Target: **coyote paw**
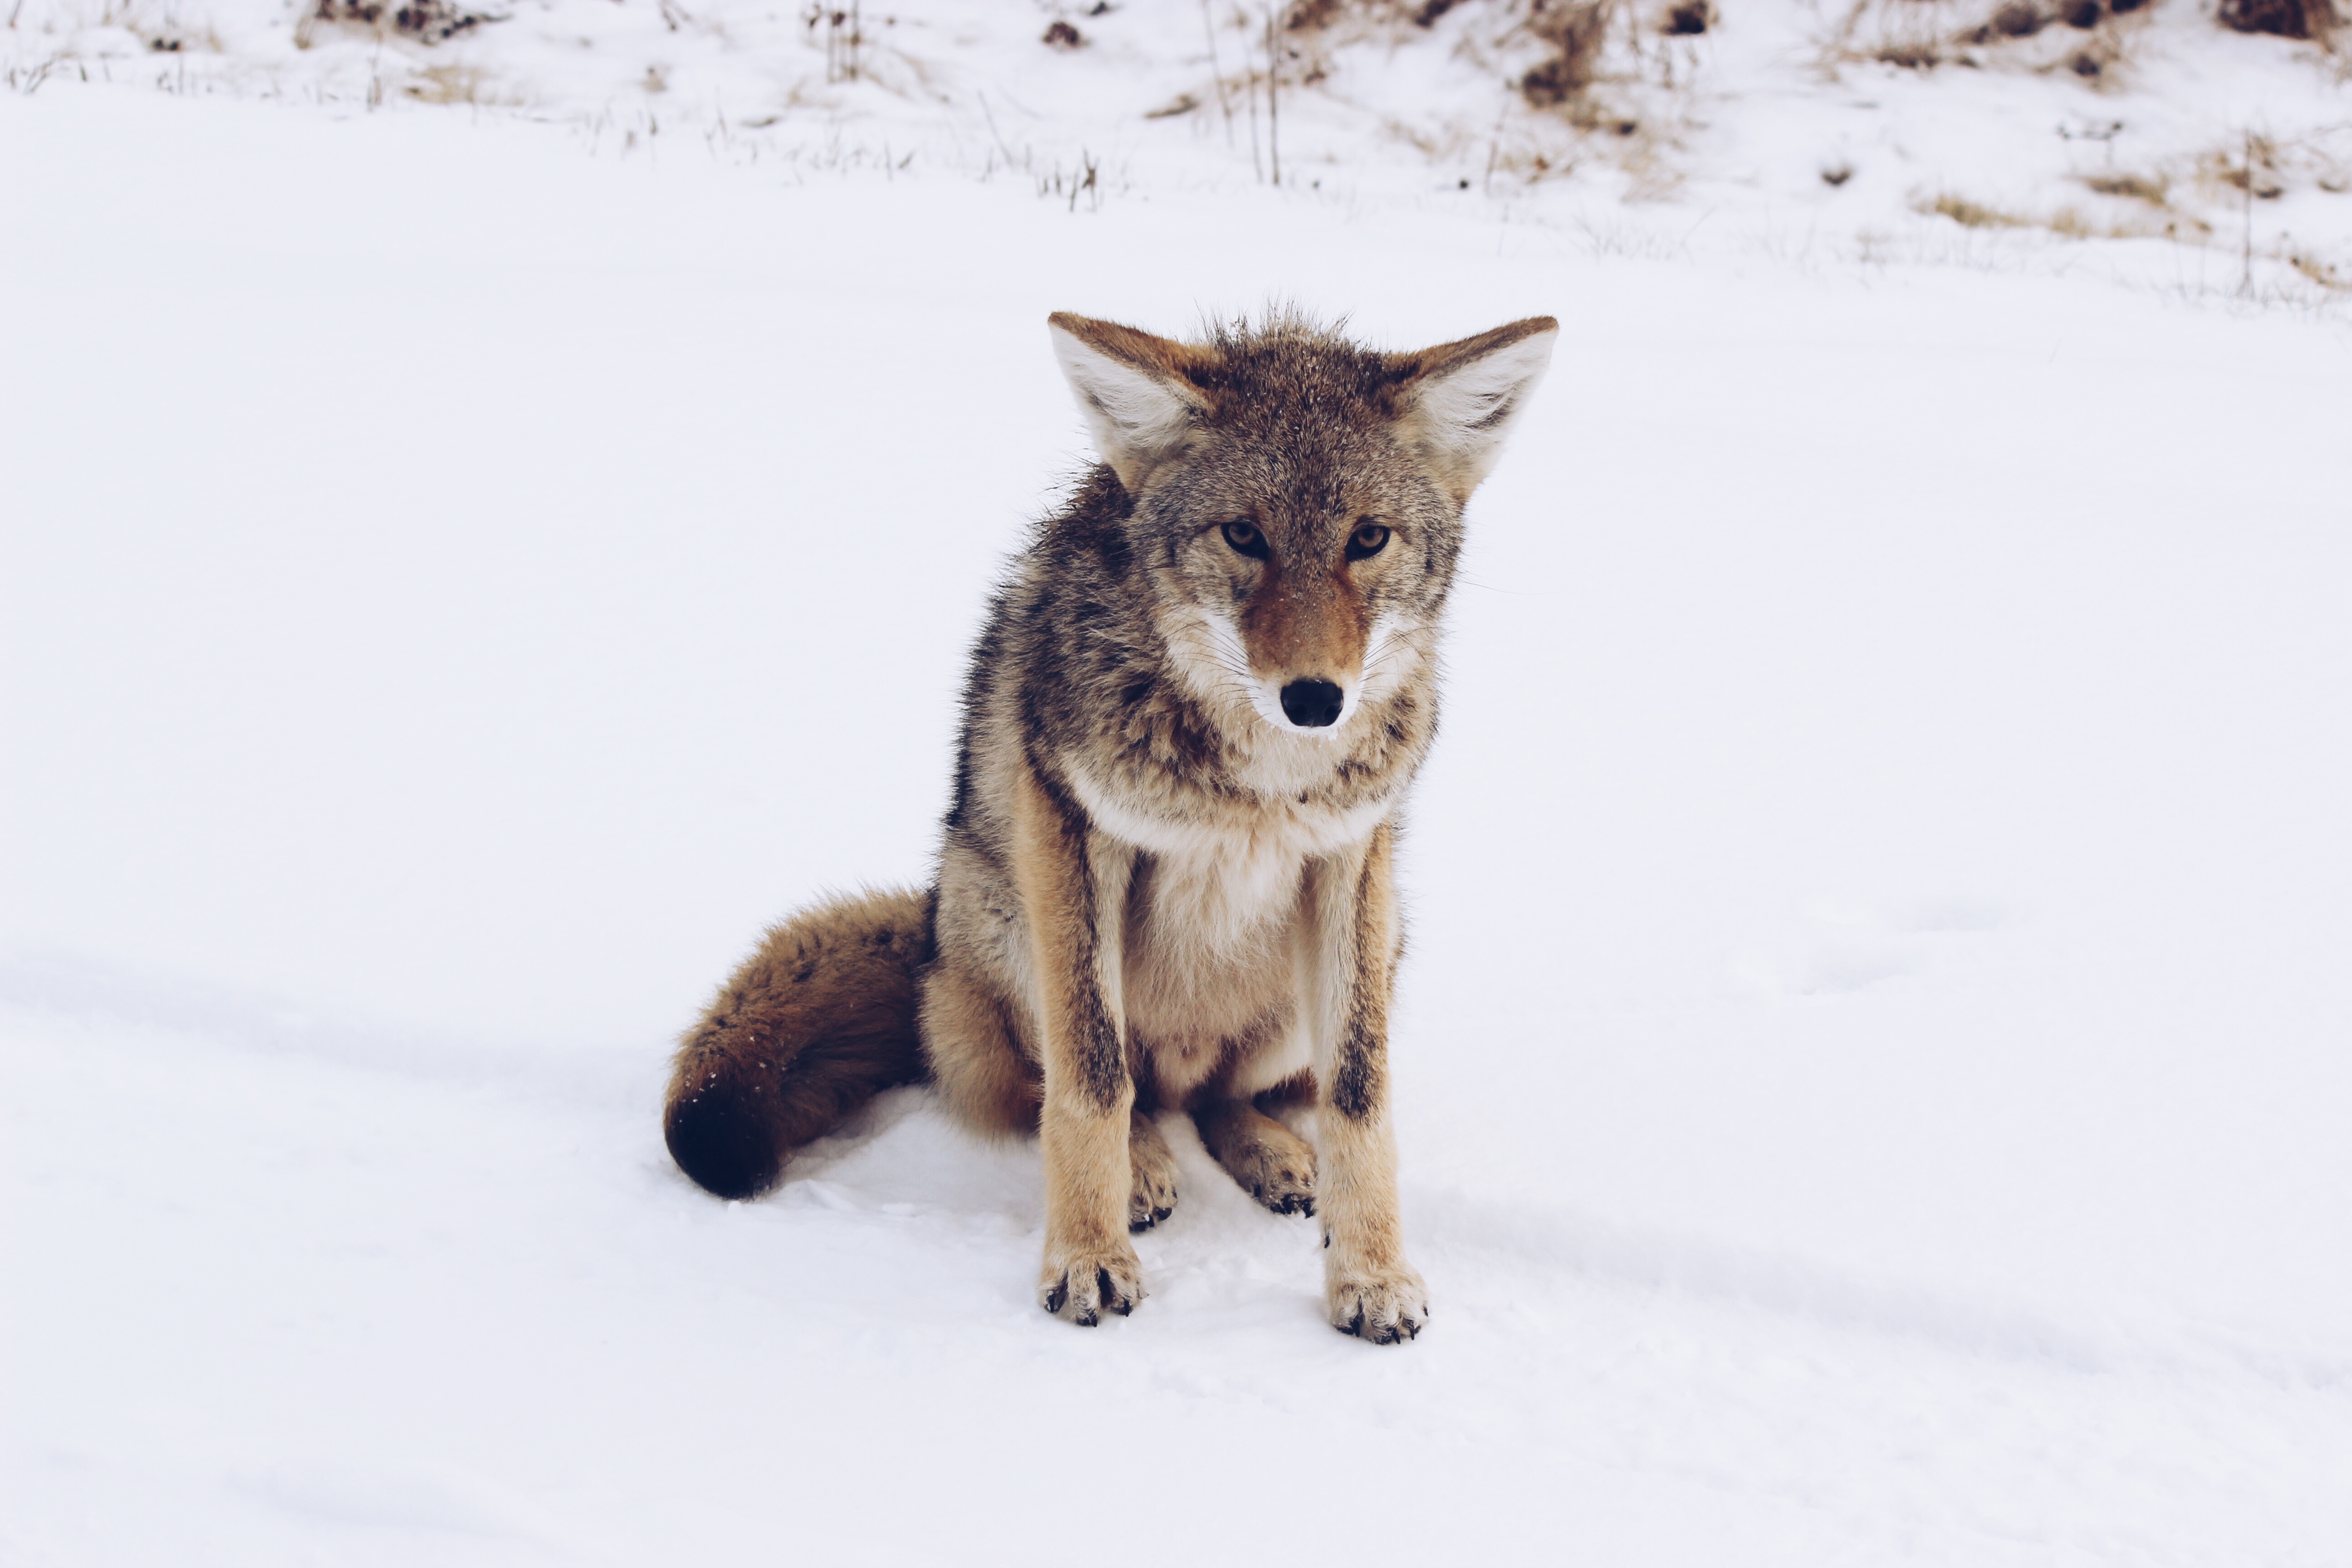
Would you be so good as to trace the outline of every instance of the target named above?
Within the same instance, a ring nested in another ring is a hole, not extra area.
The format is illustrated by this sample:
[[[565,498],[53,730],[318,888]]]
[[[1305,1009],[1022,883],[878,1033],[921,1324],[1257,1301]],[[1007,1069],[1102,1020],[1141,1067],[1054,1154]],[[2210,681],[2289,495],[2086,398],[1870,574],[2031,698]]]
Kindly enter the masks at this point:
[[[1177,1201],[1177,1164],[1170,1148],[1153,1126],[1149,1136],[1137,1136],[1130,1140],[1131,1187],[1128,1218],[1129,1233],[1146,1231],[1170,1215]]]
[[[1277,1214],[1314,1215],[1316,1209],[1316,1156],[1311,1145],[1291,1134],[1285,1141],[1267,1138],[1254,1144],[1246,1155],[1236,1161],[1234,1174],[1257,1202]]]
[[[1105,1313],[1127,1316],[1142,1297],[1140,1265],[1132,1249],[1122,1244],[1116,1248],[1077,1249],[1058,1259],[1050,1251],[1041,1277],[1039,1301],[1046,1312],[1082,1326],[1096,1326]]]
[[[1259,1203],[1277,1214],[1313,1215],[1316,1211],[1317,1155],[1313,1145],[1276,1121],[1253,1113],[1238,1124],[1222,1128],[1212,1151],[1237,1183]]]
[[[1401,1343],[1415,1337],[1430,1317],[1425,1287],[1418,1275],[1408,1268],[1344,1274],[1334,1273],[1327,1279],[1327,1302],[1330,1321],[1342,1331],[1378,1344]]]

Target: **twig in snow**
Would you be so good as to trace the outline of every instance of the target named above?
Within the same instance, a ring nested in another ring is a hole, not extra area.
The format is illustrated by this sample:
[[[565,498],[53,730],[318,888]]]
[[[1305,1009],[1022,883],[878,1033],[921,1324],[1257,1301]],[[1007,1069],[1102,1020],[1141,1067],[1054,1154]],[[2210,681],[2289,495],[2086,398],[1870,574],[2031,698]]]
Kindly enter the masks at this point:
[[[1252,142],[1254,174],[1261,184],[1265,179],[1265,169],[1261,155],[1258,125],[1257,95],[1257,72],[1253,65],[1247,76],[1248,107]],[[1247,17],[1237,9],[1235,19],[1238,26],[1246,28]]]
[[[1226,132],[1229,149],[1234,144],[1234,121],[1225,82],[1223,77],[1215,38],[1210,0],[1202,0],[1202,10],[1214,85]],[[20,7],[23,0],[17,0]]]
[[[993,140],[1005,159],[1008,170],[1014,166],[1016,162],[994,124],[992,114],[986,102],[984,92],[975,93]]]
[[[2243,226],[2242,233],[2241,294],[2251,297],[2252,290],[2251,258],[2251,217],[2254,184],[2252,159],[2253,153],[2253,139],[2250,130],[2244,132],[2242,170],[2243,184],[2242,204]]]
[[[1269,131],[1268,137],[1272,178],[1271,183],[1278,186],[1281,183],[1278,139],[1278,88],[1279,48],[1274,7],[1268,6],[1265,13],[1265,44],[1267,61],[1267,97]]]

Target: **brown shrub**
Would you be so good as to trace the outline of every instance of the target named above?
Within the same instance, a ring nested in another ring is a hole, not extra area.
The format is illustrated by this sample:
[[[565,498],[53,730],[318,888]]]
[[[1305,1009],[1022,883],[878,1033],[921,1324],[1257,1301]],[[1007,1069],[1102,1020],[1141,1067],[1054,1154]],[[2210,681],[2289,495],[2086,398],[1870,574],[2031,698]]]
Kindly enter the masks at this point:
[[[1994,13],[1990,25],[1992,31],[2007,37],[2023,37],[2034,36],[2046,25],[2047,19],[2030,0],[2009,0]]]
[[[2308,39],[2327,42],[2339,19],[2330,0],[2221,0],[2217,17],[2222,26],[2237,32],[2267,34],[2293,39]]]
[[[1540,16],[1532,28],[1555,49],[1555,55],[1530,70],[1521,79],[1520,91],[1533,107],[1555,107],[1575,99],[1594,80],[1610,11],[1609,0],[1582,0]]]
[[[1899,42],[1885,45],[1874,51],[1870,58],[1902,69],[1930,70],[1941,62],[1942,56],[1937,47],[1930,43]]]
[[[446,0],[404,0],[396,5],[378,0],[318,0],[313,15],[316,21],[369,26],[381,25],[389,12],[390,30],[425,43],[441,42],[498,18],[464,10]]]

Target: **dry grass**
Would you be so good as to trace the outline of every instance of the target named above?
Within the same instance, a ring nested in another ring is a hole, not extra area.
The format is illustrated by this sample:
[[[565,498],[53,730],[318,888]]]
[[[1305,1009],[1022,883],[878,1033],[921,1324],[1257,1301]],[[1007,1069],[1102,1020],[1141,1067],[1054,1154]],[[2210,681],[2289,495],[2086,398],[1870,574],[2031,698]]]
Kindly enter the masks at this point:
[[[2143,202],[2155,200],[2158,213],[2137,217],[2128,215],[2105,218],[2070,204],[2041,215],[1990,205],[1948,191],[1914,201],[1914,209],[1925,215],[1945,217],[1967,228],[1983,230],[2038,231],[2068,240],[2159,238],[2194,244],[2203,243],[2214,232],[2209,224],[2194,216],[2178,213],[2147,193],[2162,189],[2153,183],[2127,175],[2084,181],[2096,192]]]
[[[1874,64],[1925,73],[1947,65],[2072,75],[2095,89],[2107,88],[2116,68],[2124,63],[2148,0],[1856,0],[1822,47],[1824,65]]]
[[[2352,273],[2345,267],[2326,260],[2306,251],[2289,251],[2284,258],[2295,271],[2329,292],[2352,294]]]
[[[2168,182],[2159,178],[2153,178],[2129,174],[2110,174],[2081,176],[2081,183],[2095,194],[2138,201],[2161,208],[2168,206]]]
[[[1995,207],[1946,191],[1912,204],[1912,210],[1940,218],[1950,218],[1964,228],[2007,228],[2057,235],[2063,240],[2153,240],[2157,237],[2188,237],[2179,217],[2162,224],[2105,224],[2080,207],[2060,207],[2046,215]],[[2204,226],[2194,224],[2194,230],[2204,230]]]
[[[2031,228],[2042,226],[2036,219],[1975,202],[1950,193],[1940,193],[1930,200],[1916,204],[1916,210],[1946,217],[1969,228]]]
[[[478,68],[456,65],[438,65],[422,68],[401,89],[404,95],[416,101],[434,104],[487,104],[495,100],[486,90],[488,79]]]

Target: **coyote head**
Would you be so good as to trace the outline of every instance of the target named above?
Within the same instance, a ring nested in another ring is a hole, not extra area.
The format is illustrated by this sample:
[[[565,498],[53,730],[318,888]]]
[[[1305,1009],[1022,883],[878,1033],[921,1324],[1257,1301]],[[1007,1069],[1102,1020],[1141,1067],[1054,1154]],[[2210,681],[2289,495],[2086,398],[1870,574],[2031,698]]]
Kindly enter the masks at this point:
[[[1119,325],[1064,313],[1048,319],[1057,353],[1101,455],[1130,500],[1124,526],[1131,561],[1152,576],[1159,621],[1179,673],[1212,708],[1293,734],[1337,736],[1367,700],[1378,703],[1427,658],[1459,550],[1462,506],[1496,461],[1506,433],[1543,374],[1558,331],[1553,318],[1532,318],[1418,353],[1372,353],[1286,315],[1255,328],[1218,328],[1206,343],[1181,343]]]

